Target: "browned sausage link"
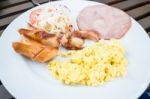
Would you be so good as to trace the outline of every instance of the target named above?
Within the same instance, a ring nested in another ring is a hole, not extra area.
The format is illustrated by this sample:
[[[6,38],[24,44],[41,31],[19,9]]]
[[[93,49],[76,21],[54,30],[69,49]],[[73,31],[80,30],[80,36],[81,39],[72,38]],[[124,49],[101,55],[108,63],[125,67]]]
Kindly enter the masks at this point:
[[[35,30],[30,30],[21,28],[21,29],[18,30],[20,34],[30,38],[39,42],[43,44],[48,45],[54,47],[58,47],[59,45],[58,39],[57,35],[53,34],[48,34],[47,32],[43,31],[36,30],[34,29]]]
[[[73,32],[72,31],[72,35],[80,38],[93,40],[96,41],[98,41],[100,38],[99,34],[95,32],[87,31],[81,31],[77,30]]]

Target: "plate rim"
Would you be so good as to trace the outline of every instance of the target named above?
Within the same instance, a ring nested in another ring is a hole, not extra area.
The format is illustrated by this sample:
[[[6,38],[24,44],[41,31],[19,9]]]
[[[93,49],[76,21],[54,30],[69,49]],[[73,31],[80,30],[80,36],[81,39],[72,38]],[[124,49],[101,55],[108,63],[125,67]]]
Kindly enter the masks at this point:
[[[140,96],[141,96],[141,95],[147,87],[149,85],[150,79],[150,72],[147,77],[147,78],[143,84],[143,87],[139,88],[139,91],[131,97],[132,99],[137,98]],[[22,16],[29,11],[33,10],[34,9],[38,8],[38,6],[36,7],[34,7],[24,12],[13,20],[7,27],[3,32],[0,38],[0,42],[3,41],[1,40],[6,38],[3,38],[3,36],[7,28],[9,28],[9,27],[14,21],[18,19],[18,17]],[[14,97],[17,97],[14,92],[12,92],[10,88],[9,89],[9,85],[8,87],[6,83],[8,83],[4,81],[3,76],[2,78],[0,74],[0,79],[2,83],[10,94]],[[59,2],[68,1],[70,0],[63,0],[61,1],[52,1],[52,3],[55,2]],[[83,0],[81,1],[92,2],[98,3],[100,2],[90,1]],[[47,4],[49,3],[45,3],[43,4],[41,5],[43,6]],[[79,1],[81,0],[77,0],[75,1]],[[71,0],[74,1],[76,0]],[[135,21],[134,18],[133,20]],[[140,24],[139,25],[142,27]],[[146,32],[144,29],[143,30]]]

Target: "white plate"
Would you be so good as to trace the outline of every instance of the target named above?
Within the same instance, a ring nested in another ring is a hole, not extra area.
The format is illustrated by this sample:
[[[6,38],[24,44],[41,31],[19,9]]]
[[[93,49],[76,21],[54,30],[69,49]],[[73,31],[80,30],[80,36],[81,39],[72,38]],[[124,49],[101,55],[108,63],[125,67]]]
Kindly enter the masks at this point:
[[[63,4],[69,7],[73,14],[75,18],[81,9],[87,6],[93,5],[99,3],[87,1],[67,0],[65,1],[59,1],[45,4],[38,7],[32,9],[26,12],[14,20],[7,28],[0,39],[0,78],[3,83],[12,95],[18,99],[62,99],[60,98],[67,99],[123,99],[134,99],[140,96],[150,82],[150,53],[149,55],[150,47],[150,40],[148,36],[144,30],[136,21],[132,19],[132,26],[126,35],[121,40],[121,44],[125,47],[126,51],[126,57],[129,63],[127,67],[127,75],[122,78],[118,78],[101,86],[96,87],[68,86],[62,84],[50,75],[47,69],[46,64],[40,64],[29,60],[14,52],[12,48],[12,41],[19,41],[20,37],[17,31],[19,27],[26,27],[28,21],[29,13],[33,10],[40,7],[44,7],[53,4]]]

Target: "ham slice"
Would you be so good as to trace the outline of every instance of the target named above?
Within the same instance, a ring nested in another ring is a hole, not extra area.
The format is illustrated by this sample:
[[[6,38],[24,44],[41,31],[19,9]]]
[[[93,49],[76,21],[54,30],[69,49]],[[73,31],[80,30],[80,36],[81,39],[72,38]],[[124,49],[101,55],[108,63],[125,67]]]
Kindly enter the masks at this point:
[[[98,33],[101,39],[109,39],[113,38],[118,39],[122,38],[124,36],[131,26],[131,19],[129,15],[128,15],[124,12],[119,9],[109,6],[102,4],[98,5],[95,5],[84,8],[79,14],[77,18],[77,24],[80,30],[89,31],[95,32]]]

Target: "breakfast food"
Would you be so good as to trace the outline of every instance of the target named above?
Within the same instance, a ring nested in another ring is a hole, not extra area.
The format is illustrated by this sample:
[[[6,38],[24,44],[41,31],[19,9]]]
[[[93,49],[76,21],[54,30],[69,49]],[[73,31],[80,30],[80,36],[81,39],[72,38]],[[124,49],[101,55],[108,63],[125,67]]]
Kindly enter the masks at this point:
[[[13,48],[16,52],[29,58],[35,61],[41,62],[42,63],[47,61],[53,58],[57,55],[58,49],[58,47],[54,47],[46,45],[45,45],[34,40],[30,38],[23,35],[21,35],[22,39],[22,42],[13,42],[12,47],[13,45]]]
[[[42,62],[48,62],[46,61],[50,60],[56,56],[59,49],[59,47],[61,44],[64,48],[72,50],[82,49],[83,48],[84,40],[78,37],[72,36],[72,34],[68,33],[59,34],[59,35],[47,33],[48,32],[38,29],[32,28],[32,30],[28,29],[20,28],[18,31],[20,34],[22,38],[22,42],[14,42],[12,45],[15,51],[20,54],[25,56],[35,61]]]
[[[60,35],[59,40],[60,43],[64,48],[72,50],[75,50],[83,48],[84,40],[78,37],[72,36],[74,35],[67,33],[63,33],[65,34]]]
[[[62,56],[69,58],[67,57],[71,57],[65,61],[60,62],[62,61],[54,60],[50,61],[48,65],[48,68],[53,76],[62,82],[66,84],[77,85],[82,85],[95,86],[101,84],[102,84],[107,81],[109,81],[117,77],[119,77],[125,75],[126,67],[127,62],[124,56],[124,50],[119,44],[116,40],[104,41],[106,40],[101,40],[95,44],[78,51],[72,51],[65,53],[62,54]]]
[[[21,28],[18,30],[20,34],[28,37],[41,43],[47,45],[54,47],[59,47],[58,37],[54,34],[50,34],[44,31],[39,30],[35,29],[30,30],[28,29]]]
[[[87,39],[95,41],[99,41],[100,38],[98,33],[89,31],[85,31],[75,30],[77,31],[73,31],[72,34],[73,36],[78,37],[83,39]]]
[[[84,8],[79,14],[77,18],[77,23],[80,30],[85,30],[94,32],[98,33],[101,39],[110,39],[112,38],[119,39],[125,35],[125,34],[129,29],[131,25],[131,18],[124,12],[116,8],[102,4],[98,5],[95,5]]]
[[[71,16],[70,10],[65,6],[60,5],[58,6],[50,6],[33,10],[30,14],[29,20],[27,28],[20,28],[18,31],[21,37],[21,42],[13,42],[12,46],[15,51],[20,54],[29,58],[34,61],[42,63],[49,61],[48,68],[52,75],[57,79],[66,84],[75,85],[80,85],[95,86],[111,80],[117,77],[120,77],[126,74],[126,67],[127,61],[124,56],[124,48],[122,48],[116,39],[121,38],[128,30],[131,24],[131,20],[129,16],[120,10],[106,5],[100,4],[102,5],[96,5],[85,8],[81,11],[77,18],[77,24],[79,29],[75,30],[72,24]],[[84,45],[86,39],[93,40],[95,44],[88,46]],[[66,52],[62,53],[60,47],[64,47],[66,49],[71,51]],[[56,56],[63,58],[63,61],[57,60]],[[108,40],[102,40],[104,39],[110,39]]]
[[[57,5],[59,6],[49,6],[44,8],[40,8],[32,11],[30,15],[30,18],[29,23],[35,27],[43,30],[49,33],[53,33],[56,34],[62,32],[70,31],[72,28],[72,24],[70,11],[66,6],[62,5]]]
[[[46,62],[52,59],[56,56],[58,52],[58,48],[50,47],[51,46],[47,46],[35,56],[33,60],[43,63],[44,62]]]

